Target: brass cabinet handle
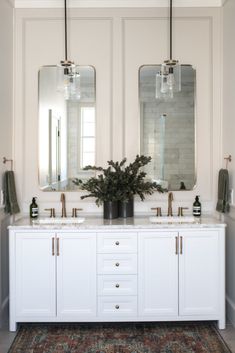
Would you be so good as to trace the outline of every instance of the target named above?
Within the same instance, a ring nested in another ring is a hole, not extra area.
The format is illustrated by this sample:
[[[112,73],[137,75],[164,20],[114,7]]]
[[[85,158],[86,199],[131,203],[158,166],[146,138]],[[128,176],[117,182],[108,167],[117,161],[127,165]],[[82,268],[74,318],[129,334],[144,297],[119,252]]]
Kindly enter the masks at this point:
[[[52,256],[56,255],[55,254],[55,239],[53,236],[52,241]]]
[[[180,254],[183,254],[183,238],[181,235],[180,240]]]
[[[119,305],[116,305],[115,308],[118,309],[119,309]]]
[[[120,264],[118,262],[114,265],[117,267],[119,267]]]
[[[178,237],[175,237],[175,254],[178,255]]]
[[[57,238],[57,256],[61,255],[60,254],[60,249],[59,242],[59,238]]]
[[[116,288],[119,288],[121,286],[118,284],[116,284]]]

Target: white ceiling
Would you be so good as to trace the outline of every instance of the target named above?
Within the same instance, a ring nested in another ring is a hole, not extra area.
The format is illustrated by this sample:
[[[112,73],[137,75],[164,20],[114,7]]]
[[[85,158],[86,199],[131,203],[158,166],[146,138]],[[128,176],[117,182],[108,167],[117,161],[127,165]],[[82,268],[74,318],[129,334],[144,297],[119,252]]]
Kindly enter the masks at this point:
[[[68,7],[144,7],[169,7],[169,0],[67,0]],[[16,8],[60,8],[64,6],[64,0],[7,0],[13,3]],[[173,7],[221,7],[226,0],[173,0]]]

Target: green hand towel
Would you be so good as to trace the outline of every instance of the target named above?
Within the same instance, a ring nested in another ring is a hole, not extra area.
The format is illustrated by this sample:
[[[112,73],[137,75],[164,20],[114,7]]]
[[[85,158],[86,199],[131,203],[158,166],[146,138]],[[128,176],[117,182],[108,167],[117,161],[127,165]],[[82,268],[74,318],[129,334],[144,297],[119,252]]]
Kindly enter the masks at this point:
[[[12,215],[20,212],[20,209],[18,204],[17,199],[15,184],[14,172],[12,171],[6,171],[4,175],[3,182],[4,201],[5,207],[4,209],[5,213],[9,213]]]
[[[219,171],[218,186],[218,200],[216,208],[217,211],[223,213],[229,212],[230,208],[229,203],[229,177],[228,170],[226,169],[222,169]]]

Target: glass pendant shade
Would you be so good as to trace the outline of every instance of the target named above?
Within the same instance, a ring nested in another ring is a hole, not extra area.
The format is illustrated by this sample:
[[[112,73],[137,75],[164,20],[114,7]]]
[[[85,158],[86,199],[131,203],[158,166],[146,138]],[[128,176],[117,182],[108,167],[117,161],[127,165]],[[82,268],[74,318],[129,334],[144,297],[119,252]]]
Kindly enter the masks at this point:
[[[65,100],[79,100],[81,97],[80,76],[78,69],[78,67],[73,64],[72,66],[66,67],[61,66],[57,66],[57,91],[61,92],[64,96]]]
[[[57,66],[57,91],[61,92],[66,100],[79,100],[81,97],[80,76],[78,69],[79,68],[74,65],[73,66],[67,67]]]
[[[180,66],[178,61],[169,60],[164,62],[161,66],[161,70],[157,73],[156,78],[156,99],[163,99],[172,98],[174,97],[174,93],[182,91],[181,90],[181,66]]]

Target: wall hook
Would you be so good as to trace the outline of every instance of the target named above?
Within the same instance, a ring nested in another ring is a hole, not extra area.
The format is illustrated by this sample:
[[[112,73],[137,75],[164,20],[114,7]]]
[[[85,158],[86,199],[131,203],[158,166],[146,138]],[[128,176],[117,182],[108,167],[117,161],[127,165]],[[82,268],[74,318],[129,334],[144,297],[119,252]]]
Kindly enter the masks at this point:
[[[12,159],[8,159],[5,157],[3,157],[3,163],[6,164],[8,162],[12,163],[11,164],[11,170],[13,170],[13,160]]]
[[[228,169],[228,163],[232,161],[232,157],[230,154],[229,156],[224,158],[226,161],[226,169]]]

